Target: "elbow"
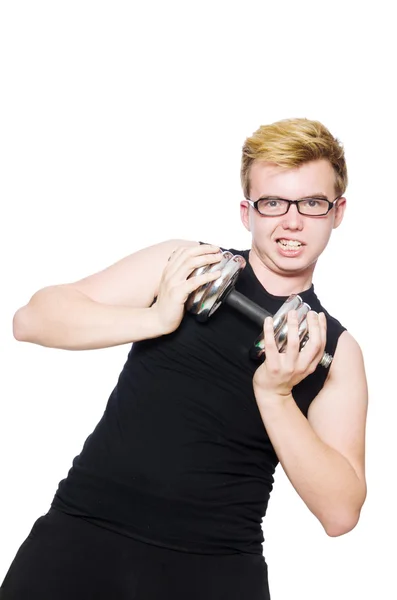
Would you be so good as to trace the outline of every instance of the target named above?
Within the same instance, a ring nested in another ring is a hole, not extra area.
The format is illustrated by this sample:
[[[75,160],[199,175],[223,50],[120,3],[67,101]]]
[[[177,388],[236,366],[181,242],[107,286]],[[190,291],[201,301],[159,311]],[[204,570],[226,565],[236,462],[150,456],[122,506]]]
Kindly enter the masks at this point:
[[[38,333],[43,329],[43,314],[45,314],[45,307],[40,302],[40,297],[38,301],[35,294],[28,303],[17,310],[13,317],[12,326],[14,338],[18,341],[29,342],[35,342],[38,337]]]
[[[366,499],[367,491],[366,483],[364,481],[354,498],[346,499],[344,503],[340,504],[336,509],[335,505],[333,510],[329,510],[326,515],[319,519],[326,533],[330,537],[338,537],[346,534],[353,530],[359,522],[361,511]]]
[[[322,521],[322,524],[326,533],[330,537],[339,537],[348,533],[355,528],[359,521],[360,515],[360,511],[352,511],[351,513],[338,515],[331,519]]]
[[[339,537],[348,533],[353,530],[356,526],[359,520],[355,521],[353,520],[348,522],[333,523],[330,525],[324,527],[326,534],[330,537]]]
[[[27,341],[27,333],[26,310],[26,305],[18,310],[14,315],[12,323],[13,337],[18,341]]]
[[[48,302],[49,292],[51,293],[55,286],[44,288],[34,294],[27,304],[17,310],[13,317],[12,325],[14,338],[18,341],[29,342],[35,342],[38,336],[38,334],[43,328],[43,318],[49,311],[50,306]]]

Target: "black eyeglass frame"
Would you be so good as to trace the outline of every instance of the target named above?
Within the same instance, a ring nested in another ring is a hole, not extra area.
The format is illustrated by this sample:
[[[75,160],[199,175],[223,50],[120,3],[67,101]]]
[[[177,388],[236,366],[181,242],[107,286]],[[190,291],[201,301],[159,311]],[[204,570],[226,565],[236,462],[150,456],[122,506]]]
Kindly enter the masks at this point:
[[[262,216],[271,217],[278,217],[287,214],[292,204],[296,205],[298,211],[302,216],[317,217],[326,216],[335,205],[335,204],[342,196],[341,194],[331,202],[327,198],[321,197],[312,196],[304,198],[297,200],[290,200],[274,196],[268,196],[262,197],[255,201],[253,201],[246,197],[246,201]],[[299,207],[301,202],[311,200],[309,199],[326,201],[328,204],[328,210],[324,213],[319,214],[315,215],[309,215],[301,212]],[[258,207],[259,203],[264,200],[276,200],[280,201],[287,202],[287,207],[285,212],[274,215],[264,214],[260,212]]]

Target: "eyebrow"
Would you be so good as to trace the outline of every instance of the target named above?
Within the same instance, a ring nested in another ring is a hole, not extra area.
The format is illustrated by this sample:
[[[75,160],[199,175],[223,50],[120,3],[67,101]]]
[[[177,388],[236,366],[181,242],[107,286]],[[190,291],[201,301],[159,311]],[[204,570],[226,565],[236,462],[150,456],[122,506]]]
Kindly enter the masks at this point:
[[[312,193],[314,194],[307,195],[298,199],[298,200],[302,200],[311,198],[315,198],[328,200],[328,196],[322,193]],[[276,198],[282,200],[289,200],[286,198],[284,198],[280,196],[274,195],[261,195],[259,199],[270,198]]]

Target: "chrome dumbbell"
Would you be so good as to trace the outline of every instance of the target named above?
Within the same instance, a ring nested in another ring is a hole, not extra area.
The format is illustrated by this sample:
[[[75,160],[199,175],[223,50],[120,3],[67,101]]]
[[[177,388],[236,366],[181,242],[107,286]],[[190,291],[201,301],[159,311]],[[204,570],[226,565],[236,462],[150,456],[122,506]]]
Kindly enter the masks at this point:
[[[296,310],[298,321],[298,332],[300,343],[300,349],[302,349],[309,339],[308,332],[306,315],[311,309],[310,305],[304,302],[300,296],[296,294],[291,294],[273,317],[274,331],[275,339],[279,352],[285,352],[288,338],[288,326],[287,322],[288,312],[292,310]],[[257,359],[264,358],[264,335],[263,330],[255,343],[253,348],[250,353],[251,357]],[[331,364],[333,357],[325,351],[319,363],[319,364],[326,368]]]
[[[274,316],[239,292],[234,287],[240,272],[246,265],[244,257],[224,251],[220,262],[211,265],[207,265],[194,270],[190,277],[217,270],[221,270],[221,275],[216,280],[203,285],[189,295],[186,304],[186,310],[196,315],[199,322],[204,322],[210,318],[223,302],[227,304],[263,328],[265,317],[273,316],[275,338],[280,352],[284,351],[286,347],[288,334],[287,315],[290,310],[297,310],[299,326],[299,336],[302,348],[308,340],[306,315],[312,308],[296,294],[290,296]],[[262,332],[250,353],[253,359],[264,359],[264,341]],[[333,360],[331,356],[325,352],[319,364],[327,368]]]

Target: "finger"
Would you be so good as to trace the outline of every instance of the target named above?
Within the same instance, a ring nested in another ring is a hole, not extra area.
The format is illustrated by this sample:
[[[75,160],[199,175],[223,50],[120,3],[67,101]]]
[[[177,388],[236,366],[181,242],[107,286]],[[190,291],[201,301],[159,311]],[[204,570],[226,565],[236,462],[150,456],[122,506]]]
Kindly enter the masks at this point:
[[[302,358],[307,366],[314,362],[318,363],[323,352],[323,340],[319,320],[319,315],[313,311],[309,311],[307,318],[308,340],[301,352]]]
[[[327,339],[327,322],[325,314],[322,311],[318,316],[319,325],[320,331],[321,343],[320,356],[320,360],[325,350]]]
[[[287,342],[285,348],[285,353],[287,357],[291,363],[295,364],[298,356],[300,347],[299,332],[299,323],[297,315],[296,310],[292,310],[288,312],[287,319]]]
[[[182,245],[175,248],[169,257],[169,261],[173,261],[177,260],[180,256],[193,256],[213,253],[217,253],[221,251],[219,246],[207,244],[198,244],[193,246],[184,246]]]
[[[218,265],[222,260],[224,256],[221,252],[213,254],[208,254],[192,257],[186,257],[185,261],[181,265],[179,269],[180,272],[183,273],[184,277],[195,277],[204,273],[210,270],[219,269],[223,268],[224,264]]]
[[[180,274],[184,280],[194,269],[207,264],[212,264],[220,261],[223,255],[217,246],[208,246],[200,245],[200,246],[177,248],[170,257],[166,269],[167,275],[172,276],[176,273]]]
[[[206,284],[216,280],[221,274],[221,270],[213,270],[215,271],[206,272],[200,275],[190,278],[184,281],[181,287],[186,301],[189,295],[200,287]]]
[[[278,355],[279,353],[274,334],[274,323],[272,317],[266,317],[264,324],[263,333],[264,331],[263,343],[267,362],[269,363],[269,360],[273,360],[278,359]]]

